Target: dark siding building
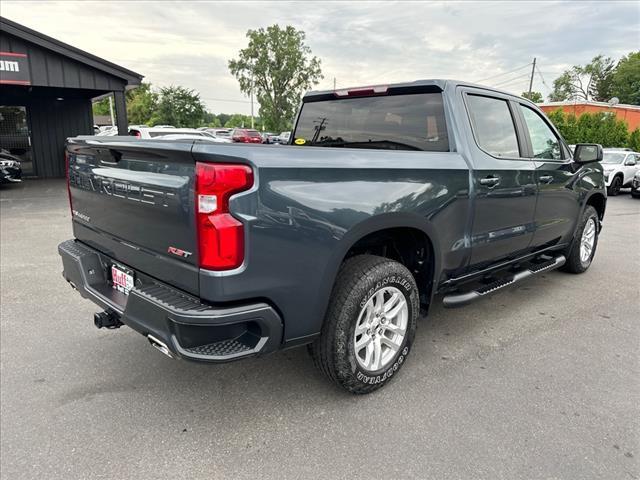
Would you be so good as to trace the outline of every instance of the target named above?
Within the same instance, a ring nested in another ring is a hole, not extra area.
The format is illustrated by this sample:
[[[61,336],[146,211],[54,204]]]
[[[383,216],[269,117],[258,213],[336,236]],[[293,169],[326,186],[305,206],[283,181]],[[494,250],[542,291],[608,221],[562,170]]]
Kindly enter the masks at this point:
[[[67,137],[93,133],[92,98],[112,94],[119,134],[127,135],[125,91],[140,84],[143,77],[139,74],[78,49],[4,18],[0,16],[0,147],[21,158],[24,175],[42,177],[64,177],[64,142]]]

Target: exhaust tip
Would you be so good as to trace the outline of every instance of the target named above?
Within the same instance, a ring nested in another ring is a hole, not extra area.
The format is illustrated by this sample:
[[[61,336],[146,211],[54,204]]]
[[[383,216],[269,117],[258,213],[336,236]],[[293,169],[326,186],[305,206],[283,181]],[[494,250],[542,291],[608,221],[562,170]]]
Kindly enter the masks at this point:
[[[150,334],[149,335],[148,333],[147,338],[151,345],[159,351],[170,358],[174,358],[173,354],[171,352],[165,343],[157,339],[157,338]]]

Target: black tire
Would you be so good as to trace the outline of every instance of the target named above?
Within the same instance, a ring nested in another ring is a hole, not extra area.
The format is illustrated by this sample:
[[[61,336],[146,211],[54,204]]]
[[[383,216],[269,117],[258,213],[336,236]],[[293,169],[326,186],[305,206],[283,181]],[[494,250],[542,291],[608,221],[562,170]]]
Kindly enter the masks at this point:
[[[600,223],[597,211],[591,206],[587,206],[584,212],[571,245],[565,254],[568,259],[562,269],[563,270],[572,273],[583,273],[590,267],[596,252],[598,241],[598,237],[600,230]],[[595,223],[595,235],[594,244],[590,255],[584,262],[581,258],[580,249],[582,237],[586,226],[590,219],[593,219]]]
[[[332,294],[320,337],[310,346],[309,350],[316,366],[331,380],[353,394],[367,394],[387,384],[405,362],[414,340],[419,310],[419,293],[413,276],[408,269],[399,263],[382,257],[367,255],[361,255],[348,259],[340,269]],[[356,359],[354,343],[355,328],[361,311],[373,295],[385,287],[395,287],[404,295],[408,308],[408,314],[406,331],[403,341],[391,361],[378,371],[370,372],[361,367]]]
[[[608,188],[607,190],[608,196],[617,196],[619,193],[622,187],[622,178],[619,176],[615,176],[617,177],[614,177],[611,184]]]
[[[634,198],[640,198],[640,190],[633,190],[632,188],[631,192],[631,196]]]

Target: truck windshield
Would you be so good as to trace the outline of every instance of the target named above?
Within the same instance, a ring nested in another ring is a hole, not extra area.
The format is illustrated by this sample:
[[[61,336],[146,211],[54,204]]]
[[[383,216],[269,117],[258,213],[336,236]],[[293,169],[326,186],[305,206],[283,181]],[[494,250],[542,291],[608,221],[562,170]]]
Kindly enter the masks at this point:
[[[300,146],[316,146],[430,151],[449,151],[449,144],[444,113],[442,93],[420,93],[399,95],[348,98],[304,103],[296,127],[293,144]]]

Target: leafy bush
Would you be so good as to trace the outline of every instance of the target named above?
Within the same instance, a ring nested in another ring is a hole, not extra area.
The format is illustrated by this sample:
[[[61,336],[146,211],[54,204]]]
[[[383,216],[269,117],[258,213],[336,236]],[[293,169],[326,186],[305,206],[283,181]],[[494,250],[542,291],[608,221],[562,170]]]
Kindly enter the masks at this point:
[[[640,128],[636,128],[634,131],[629,134],[629,138],[627,144],[627,146],[637,152],[640,152]]]
[[[548,117],[560,132],[566,141],[571,144],[582,143],[596,143],[600,144],[604,147],[625,147],[630,146],[632,136],[635,142],[640,142],[640,134],[637,128],[630,136],[626,122],[617,119],[614,114],[606,112],[589,113],[585,113],[578,117],[572,114],[565,114],[561,109],[548,113]]]

